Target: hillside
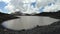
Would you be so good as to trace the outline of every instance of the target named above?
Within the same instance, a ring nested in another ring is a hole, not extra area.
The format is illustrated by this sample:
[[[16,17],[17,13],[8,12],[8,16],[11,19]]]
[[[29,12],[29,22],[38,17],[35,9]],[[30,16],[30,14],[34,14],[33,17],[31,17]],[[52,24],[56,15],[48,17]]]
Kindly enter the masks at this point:
[[[0,23],[7,20],[14,19],[19,18],[14,16],[14,15],[7,14],[5,13],[1,13],[0,11]]]
[[[53,18],[60,19],[60,11],[56,11],[58,12],[43,12],[39,14],[35,14],[34,16],[45,16]]]

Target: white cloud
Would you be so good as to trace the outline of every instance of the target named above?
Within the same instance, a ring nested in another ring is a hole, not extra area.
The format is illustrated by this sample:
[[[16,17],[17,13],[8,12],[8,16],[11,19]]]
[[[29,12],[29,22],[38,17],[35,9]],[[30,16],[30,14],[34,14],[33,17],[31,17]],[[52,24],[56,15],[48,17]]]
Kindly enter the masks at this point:
[[[54,12],[55,10],[55,12],[59,10],[60,10],[60,3],[58,2],[53,5],[49,6],[45,6],[45,9],[42,11],[47,12]]]
[[[3,1],[8,2],[12,4],[9,4],[5,7],[9,10],[10,14],[12,12],[14,12],[18,9],[24,13],[29,13],[30,14],[35,12],[38,13],[40,12],[36,11],[38,9],[42,6],[45,7],[43,11],[43,12],[47,12],[52,11],[50,12],[60,10],[60,1],[59,3],[60,0],[55,1],[53,0],[33,0],[35,1],[29,0],[10,0],[12,1],[8,0],[10,1],[5,0]],[[34,2],[37,1],[37,3],[36,8],[33,8],[32,6],[28,6],[31,4],[23,4],[25,3],[29,3]],[[55,5],[49,6],[48,7],[48,3],[55,3]],[[28,9],[28,7],[29,7],[29,8]]]
[[[58,5],[54,5],[56,6],[47,7],[49,6],[45,7],[44,12],[55,12],[59,10],[60,10],[60,6],[59,8]]]
[[[8,3],[12,0],[0,0],[3,1],[6,3]]]
[[[36,11],[37,7],[36,9],[31,6],[28,6],[31,4],[29,3],[36,2],[36,0],[32,1],[33,0],[11,0],[11,4],[16,7],[14,8],[17,9],[18,9],[24,13],[28,13],[29,14],[34,13],[34,12],[38,13],[40,12]],[[23,3],[27,3],[28,4],[23,4]]]
[[[1,10],[0,8],[0,12],[4,12]]]
[[[10,12],[7,13],[11,14],[9,13],[14,12],[14,6],[10,4],[9,4],[4,8],[6,9]]]

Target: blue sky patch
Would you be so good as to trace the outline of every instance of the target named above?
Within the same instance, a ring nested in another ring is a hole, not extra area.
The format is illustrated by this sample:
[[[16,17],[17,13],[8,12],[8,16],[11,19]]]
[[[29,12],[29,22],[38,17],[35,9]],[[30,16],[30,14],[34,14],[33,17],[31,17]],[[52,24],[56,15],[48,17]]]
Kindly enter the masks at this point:
[[[30,4],[32,5],[30,6],[33,6],[35,9],[36,5],[36,2],[34,2]]]
[[[7,5],[5,2],[1,1],[0,2],[0,8],[3,12],[4,13],[8,12],[7,11],[7,9],[4,9],[5,5],[6,7]]]
[[[0,9],[3,9],[7,4],[5,2],[1,1],[0,4]]]

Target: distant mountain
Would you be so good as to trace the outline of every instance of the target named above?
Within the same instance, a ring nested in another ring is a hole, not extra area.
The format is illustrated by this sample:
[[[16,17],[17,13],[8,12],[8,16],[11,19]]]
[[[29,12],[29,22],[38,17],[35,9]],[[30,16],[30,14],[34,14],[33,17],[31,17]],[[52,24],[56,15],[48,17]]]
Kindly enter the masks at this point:
[[[20,16],[23,14],[19,11],[19,12],[10,13],[12,14],[10,15]]]
[[[60,19],[60,9],[59,11],[53,12],[44,12],[37,14],[24,14],[20,12],[11,13],[12,15],[19,16],[45,16],[53,18]]]
[[[60,11],[56,11],[58,12],[44,12],[37,14],[33,15],[36,16],[45,16],[54,18],[59,19],[60,19]]]

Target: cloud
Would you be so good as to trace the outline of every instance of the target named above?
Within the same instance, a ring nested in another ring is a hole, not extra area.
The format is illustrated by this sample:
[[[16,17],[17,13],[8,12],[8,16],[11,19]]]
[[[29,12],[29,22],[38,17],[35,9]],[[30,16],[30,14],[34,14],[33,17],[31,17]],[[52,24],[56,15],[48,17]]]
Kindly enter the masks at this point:
[[[52,2],[51,6],[45,6],[45,9],[42,11],[47,12],[55,12],[59,10],[60,10],[60,2],[58,1],[53,4]]]
[[[11,0],[11,5],[15,6],[14,10],[15,9],[14,13],[16,10],[17,9],[18,9],[23,13],[29,13],[27,14],[36,13],[40,13],[36,10],[38,9],[33,7],[35,4],[31,6],[32,1],[33,2],[33,3],[37,1],[35,0],[34,1],[30,0],[29,1],[27,0]],[[24,3],[25,3],[25,4],[24,5]],[[10,8],[9,7],[9,9],[10,9]]]
[[[10,4],[9,4],[4,8],[7,9],[9,14],[12,12],[14,12],[14,6]]]
[[[8,3],[12,0],[0,0],[3,1],[6,3]]]
[[[51,7],[47,6],[45,7],[44,12],[54,12],[55,10],[55,12],[59,10],[60,10],[60,5],[52,5],[54,6],[49,6]]]
[[[44,12],[51,12],[55,11],[60,10],[60,0],[44,0],[46,1],[42,0],[33,0],[35,1],[29,0],[12,0],[8,3],[12,3],[10,4],[9,4],[5,7],[9,10],[10,14],[12,12],[16,12],[17,8],[18,9],[23,13],[27,13],[30,14],[36,12],[34,13],[38,13],[41,12],[39,13]],[[30,4],[33,3],[36,2],[34,5],[36,6],[34,7]],[[40,8],[43,7],[45,8]],[[8,0],[4,0],[6,1]]]
[[[4,12],[1,10],[0,8],[0,12]]]
[[[8,6],[8,5],[10,2],[10,0],[0,0],[0,12],[7,13],[9,12],[8,9],[4,8],[7,6]]]

